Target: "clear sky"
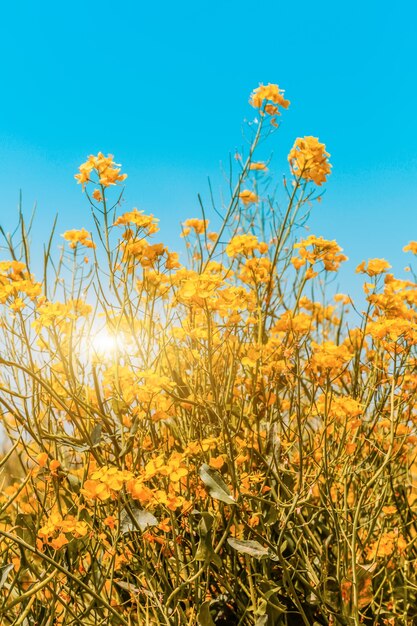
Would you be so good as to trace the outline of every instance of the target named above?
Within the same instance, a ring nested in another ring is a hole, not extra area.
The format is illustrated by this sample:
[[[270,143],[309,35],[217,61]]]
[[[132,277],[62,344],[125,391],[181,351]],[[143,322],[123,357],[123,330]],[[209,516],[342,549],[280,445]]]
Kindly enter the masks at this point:
[[[89,153],[111,152],[127,174],[126,205],[154,213],[161,219],[162,233],[174,249],[180,221],[198,215],[197,192],[207,193],[207,175],[212,176],[217,194],[221,187],[220,165],[242,144],[241,122],[255,113],[248,105],[249,92],[260,83],[277,82],[291,101],[291,108],[284,112],[281,129],[261,156],[276,155],[274,171],[279,179],[286,170],[285,158],[296,136],[314,135],[324,142],[332,156],[333,171],[323,203],[315,206],[309,226],[315,234],[337,239],[351,259],[343,274],[344,290],[357,290],[354,268],[364,258],[379,256],[389,259],[399,273],[409,259],[400,251],[405,243],[417,237],[417,4],[414,0],[385,3],[380,1],[291,1],[249,2],[245,0],[154,2],[135,0],[91,2],[75,0],[68,2],[15,0],[1,4],[0,41],[2,64],[0,110],[0,223],[9,229],[15,222],[18,195],[21,188],[25,213],[38,203],[35,252],[58,210],[60,215],[58,231],[91,225],[88,206],[72,176]]]

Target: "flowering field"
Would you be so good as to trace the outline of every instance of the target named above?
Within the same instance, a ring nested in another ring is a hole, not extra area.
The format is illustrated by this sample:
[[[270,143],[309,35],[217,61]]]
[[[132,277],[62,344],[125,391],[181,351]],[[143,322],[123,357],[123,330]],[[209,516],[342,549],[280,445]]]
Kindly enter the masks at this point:
[[[331,168],[325,145],[313,136],[297,138],[288,156],[288,171],[275,200],[269,193],[268,163],[257,159],[257,146],[278,129],[278,116],[291,105],[277,85],[262,85],[253,91],[249,103],[257,112],[245,154],[235,154],[228,199],[221,208],[201,206],[201,215],[183,222],[184,259],[158,240],[158,219],[135,209],[121,211],[125,174],[109,155],[90,156],[75,175],[92,213],[91,227],[66,231],[60,257],[52,236],[45,243],[43,276],[31,274],[30,240],[23,217],[13,238],[4,233],[0,277],[0,411],[3,430],[2,491],[0,498],[0,623],[5,626],[251,625],[255,626],[384,625],[417,625],[416,514],[417,284],[410,268],[410,280],[395,279],[385,259],[368,259],[356,268],[363,275],[367,309],[360,314],[347,295],[331,293],[331,283],[346,257],[337,243],[314,235],[299,237],[310,211],[316,209]],[[410,242],[403,250],[416,255],[417,242]]]

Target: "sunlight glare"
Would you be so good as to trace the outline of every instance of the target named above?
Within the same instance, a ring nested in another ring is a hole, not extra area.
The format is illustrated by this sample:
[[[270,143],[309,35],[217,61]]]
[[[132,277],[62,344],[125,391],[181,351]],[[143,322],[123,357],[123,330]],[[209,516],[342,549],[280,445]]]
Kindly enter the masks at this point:
[[[119,333],[117,334],[111,333],[106,329],[102,329],[95,334],[94,336],[90,337],[90,346],[92,350],[96,355],[101,357],[112,356],[116,353],[124,350],[125,344],[123,336]]]

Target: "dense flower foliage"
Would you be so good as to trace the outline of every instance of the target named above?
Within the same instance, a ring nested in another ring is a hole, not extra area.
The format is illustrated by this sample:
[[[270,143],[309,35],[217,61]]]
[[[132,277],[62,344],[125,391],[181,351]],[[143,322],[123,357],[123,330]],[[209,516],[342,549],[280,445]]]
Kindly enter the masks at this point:
[[[201,200],[202,216],[188,219],[179,228],[184,250],[178,253],[156,239],[159,220],[139,209],[120,211],[125,175],[110,155],[89,156],[76,176],[93,211],[92,229],[79,228],[65,232],[60,258],[55,258],[53,237],[45,249],[43,272],[34,276],[24,222],[20,223],[25,242],[6,237],[0,269],[0,410],[3,433],[3,488],[0,498],[0,622],[6,626],[191,625],[311,626],[341,624],[412,625],[417,621],[416,530],[417,484],[417,283],[410,267],[409,280],[395,278],[386,259],[369,259],[356,269],[365,276],[366,311],[355,313],[349,295],[331,292],[331,284],[346,256],[336,241],[304,232],[306,216],[331,170],[325,146],[313,137],[297,139],[289,155],[290,173],[278,205],[270,198],[269,161],[258,160],[259,143],[275,130],[274,116],[290,105],[277,85],[260,85],[249,100],[257,110],[247,155],[237,155],[230,181],[230,197],[209,214]],[[417,254],[417,242],[410,242],[403,250]]]

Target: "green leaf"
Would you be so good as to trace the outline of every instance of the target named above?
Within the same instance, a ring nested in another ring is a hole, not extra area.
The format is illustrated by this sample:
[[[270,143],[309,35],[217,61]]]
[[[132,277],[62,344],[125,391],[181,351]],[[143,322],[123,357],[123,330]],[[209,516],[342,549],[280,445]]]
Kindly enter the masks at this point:
[[[207,563],[213,562],[216,566],[220,568],[222,564],[222,560],[218,554],[214,552],[212,541],[212,532],[211,532],[213,521],[213,516],[206,512],[198,513],[201,517],[199,521],[197,531],[199,535],[200,539],[195,556],[196,561],[203,561]]]
[[[1,567],[0,568],[0,589],[2,589],[7,579],[9,572],[14,568],[14,564],[8,564]]]
[[[15,531],[17,536],[22,540],[34,548],[36,544],[36,539],[35,520],[34,515],[20,513],[16,515],[15,524]],[[21,560],[24,567],[28,567],[28,560],[26,554],[26,548],[19,544],[19,548],[21,555]]]
[[[66,557],[70,563],[73,563],[79,558],[80,554],[84,552],[88,541],[88,537],[75,538],[72,538],[66,546],[66,552],[67,550]]]
[[[200,468],[199,473],[201,479],[207,488],[208,488],[209,494],[213,499],[219,500],[227,504],[236,504],[234,497],[230,493],[229,489],[217,471],[211,469],[205,462]]]
[[[131,583],[119,580],[113,580],[116,585],[132,594],[139,595],[140,591],[138,587]],[[149,595],[153,595],[149,592],[148,591]]]
[[[198,615],[197,619],[198,623],[199,626],[215,626],[215,625],[210,612],[210,601],[205,601],[201,606]]]
[[[230,537],[227,541],[230,546],[236,550],[241,553],[247,554],[257,559],[261,559],[269,557],[270,553],[269,549],[263,547],[259,542],[251,540],[241,540]]]
[[[132,594],[136,595],[140,595],[141,594],[151,598],[153,598],[153,593],[148,590],[142,587],[140,588],[131,583],[120,580],[115,579],[114,582],[116,585]]]
[[[95,425],[90,434],[90,438],[92,443],[92,447],[96,447],[100,444],[102,432],[102,425],[99,423]]]
[[[16,532],[17,536],[31,546],[35,546],[36,542],[35,520],[33,514],[27,514],[19,513],[16,517],[15,522]]]
[[[79,478],[76,476],[71,474],[67,474],[66,478],[68,482],[70,491],[78,494],[80,491],[81,486],[81,482]]]
[[[148,527],[157,525],[158,521],[156,517],[148,511],[131,505],[130,508],[130,514],[125,508],[121,513],[120,526],[120,530],[122,534],[133,531],[145,531]]]

